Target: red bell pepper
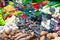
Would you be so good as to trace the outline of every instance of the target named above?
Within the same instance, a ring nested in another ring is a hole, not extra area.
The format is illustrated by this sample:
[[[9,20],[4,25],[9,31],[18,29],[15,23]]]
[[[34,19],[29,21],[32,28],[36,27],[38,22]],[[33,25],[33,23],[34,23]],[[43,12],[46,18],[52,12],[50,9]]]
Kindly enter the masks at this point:
[[[28,17],[24,14],[23,14],[19,17],[24,18],[26,19]]]
[[[38,4],[32,4],[32,7],[36,9],[39,9],[40,7],[40,5]]]
[[[43,4],[41,5],[44,6],[49,3],[47,2],[42,2],[39,4]]]
[[[0,7],[4,8],[3,7],[5,6],[2,1],[1,3],[0,1]]]

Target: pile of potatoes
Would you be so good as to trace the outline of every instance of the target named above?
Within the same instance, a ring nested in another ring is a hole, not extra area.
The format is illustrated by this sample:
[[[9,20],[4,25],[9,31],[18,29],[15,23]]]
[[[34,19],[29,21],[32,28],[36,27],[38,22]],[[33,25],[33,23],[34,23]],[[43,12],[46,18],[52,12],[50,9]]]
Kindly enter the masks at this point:
[[[60,33],[60,31],[59,31],[56,33],[49,33],[45,31],[41,31],[40,36],[40,40],[45,40],[46,36],[48,39],[49,40],[58,40],[56,39],[60,40],[60,37],[58,36]]]
[[[29,40],[34,37],[34,33],[30,34],[25,33],[17,29],[15,30],[10,30],[6,31],[8,32],[4,31],[1,33],[0,34],[0,39],[3,40]]]

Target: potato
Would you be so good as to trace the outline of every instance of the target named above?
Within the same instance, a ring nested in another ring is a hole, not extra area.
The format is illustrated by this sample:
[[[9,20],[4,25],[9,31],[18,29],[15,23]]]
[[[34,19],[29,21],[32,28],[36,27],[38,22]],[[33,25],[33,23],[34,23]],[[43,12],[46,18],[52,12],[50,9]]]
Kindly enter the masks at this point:
[[[21,33],[17,33],[15,36],[15,38],[23,34]]]
[[[50,40],[52,36],[52,33],[48,33],[47,36]]]
[[[2,33],[0,33],[0,37],[2,37]]]
[[[11,35],[8,35],[9,38],[11,38]]]
[[[20,40],[28,40],[32,38],[34,36],[30,35],[29,36],[19,39]]]
[[[57,34],[60,35],[60,31],[58,31]]]
[[[15,36],[13,36],[12,35],[11,40],[15,39]]]
[[[16,31],[14,30],[12,30],[10,34],[11,35],[13,36],[14,35]]]
[[[33,39],[29,39],[32,40],[38,40],[38,38],[31,38]]]
[[[4,38],[8,37],[9,36],[5,34],[7,33],[3,33],[2,36]]]
[[[16,30],[16,33],[19,33],[20,31],[21,30]]]
[[[21,35],[14,39],[17,40],[28,35],[29,34],[25,34]]]
[[[44,31],[43,31],[39,34],[42,36],[48,34],[48,32]]]
[[[53,33],[53,36],[54,38],[59,36],[58,35],[57,33]]]
[[[10,40],[12,39],[7,39]]]
[[[55,39],[53,40],[60,40],[60,37],[55,37]]]
[[[41,40],[45,40],[45,36],[41,36],[40,39]]]
[[[7,30],[9,31],[5,31],[7,35],[9,35],[11,31],[12,30]]]
[[[30,35],[26,33],[20,32],[20,30],[16,29],[18,30],[11,30],[5,31],[1,33],[0,32],[0,37],[5,40],[25,40],[26,39],[27,40],[33,37],[35,35],[31,35],[35,33],[33,33]],[[8,32],[9,32],[9,33],[8,34]]]
[[[34,35],[34,32],[31,32],[31,35]]]
[[[53,40],[55,39],[50,39]]]
[[[4,38],[4,40],[8,40],[8,38]]]

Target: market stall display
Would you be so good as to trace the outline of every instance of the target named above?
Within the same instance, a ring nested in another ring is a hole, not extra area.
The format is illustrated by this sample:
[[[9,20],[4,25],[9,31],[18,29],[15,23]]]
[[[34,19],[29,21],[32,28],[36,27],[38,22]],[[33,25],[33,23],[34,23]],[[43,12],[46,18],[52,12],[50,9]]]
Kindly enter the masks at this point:
[[[4,4],[6,5],[3,5],[4,0],[0,2],[1,6],[0,4],[0,39],[5,40],[56,40],[58,37],[58,40],[60,40],[60,2],[56,1],[58,2],[53,1],[39,0],[27,0],[29,1],[25,0],[11,0],[13,1],[6,0],[8,1],[5,0],[5,1],[6,2],[8,2],[7,6],[6,3]]]

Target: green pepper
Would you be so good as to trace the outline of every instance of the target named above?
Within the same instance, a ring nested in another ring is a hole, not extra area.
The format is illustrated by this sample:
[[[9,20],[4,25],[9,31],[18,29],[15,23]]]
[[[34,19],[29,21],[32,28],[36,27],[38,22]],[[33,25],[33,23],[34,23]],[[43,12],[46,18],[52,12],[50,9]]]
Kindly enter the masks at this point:
[[[0,8],[0,13],[2,13],[3,9],[4,8]]]
[[[32,1],[30,0],[24,0],[23,3],[23,5],[26,5]]]
[[[38,9],[35,13],[35,16],[41,16],[40,10],[39,12]]]
[[[20,11],[17,15],[18,16],[22,16],[20,15],[24,13]]]
[[[60,7],[60,3],[57,4],[53,6],[57,8],[58,7]]]
[[[9,5],[14,6],[15,4],[11,1],[9,1]]]
[[[34,4],[35,3],[38,3],[43,1],[45,0],[32,0]]]
[[[59,2],[55,2],[53,1],[51,2],[44,7],[45,8],[50,8],[50,7],[55,5]]]
[[[6,12],[5,16],[9,16],[11,14],[8,12]]]
[[[5,24],[5,22],[3,18],[1,12],[0,15],[0,26],[4,26]]]

